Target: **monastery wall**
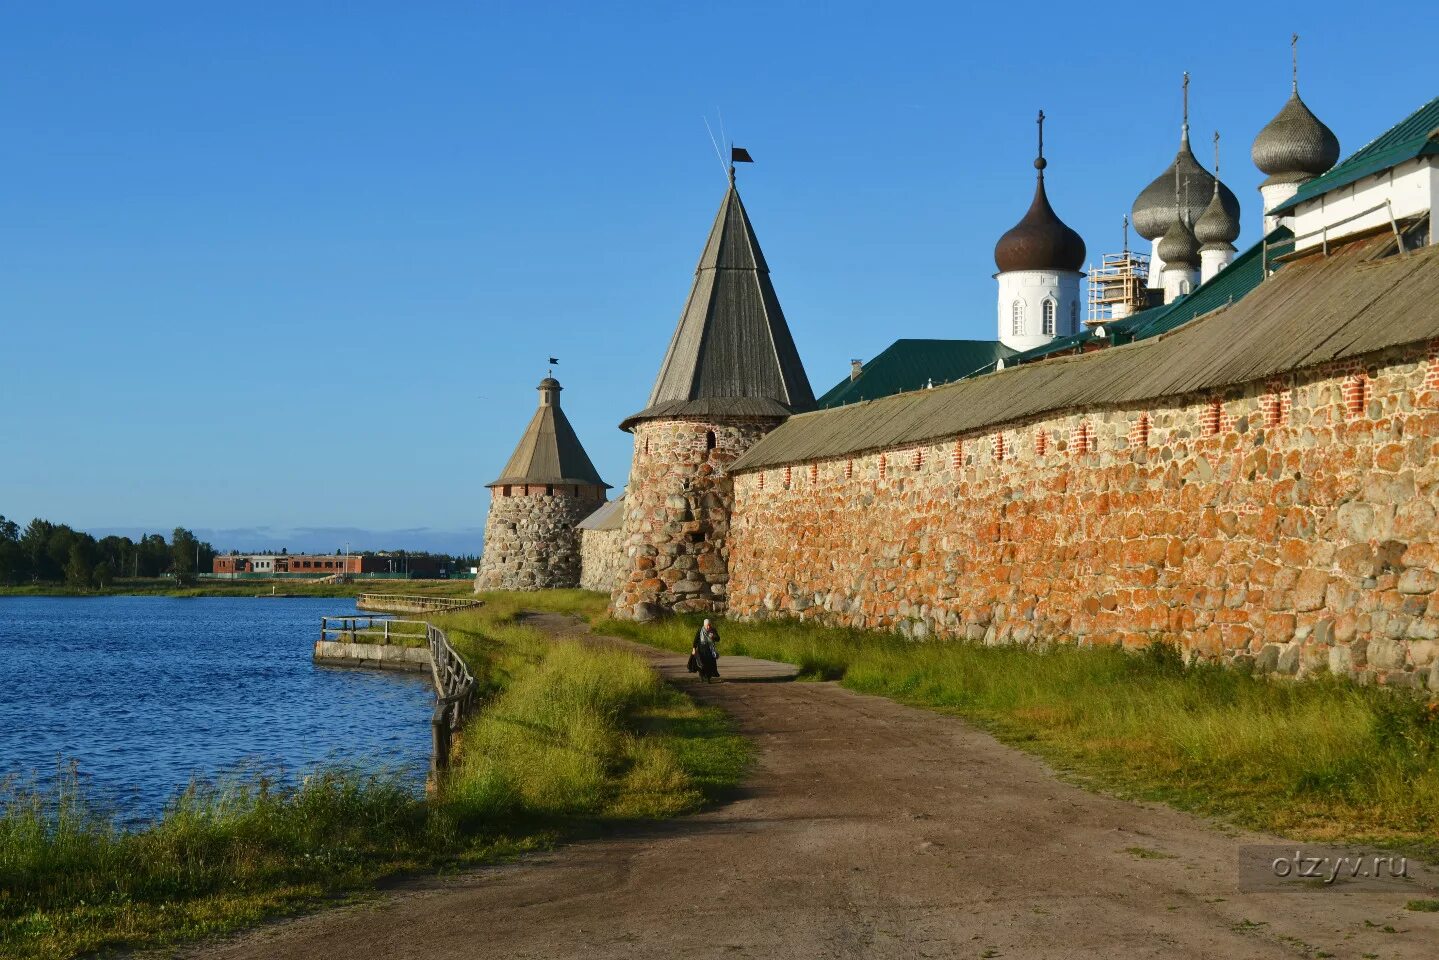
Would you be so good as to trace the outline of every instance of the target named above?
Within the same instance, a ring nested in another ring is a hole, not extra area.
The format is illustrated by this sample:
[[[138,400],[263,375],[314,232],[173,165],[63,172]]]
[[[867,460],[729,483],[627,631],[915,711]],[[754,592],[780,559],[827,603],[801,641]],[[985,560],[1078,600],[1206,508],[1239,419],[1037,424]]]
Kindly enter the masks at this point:
[[[622,529],[601,530],[585,529],[580,531],[581,561],[581,574],[579,586],[586,590],[610,593],[624,580],[628,572],[628,557],[624,548],[624,537]]]
[[[1199,657],[1254,663],[1260,669],[1298,675],[1324,669],[1387,684],[1439,688],[1439,528],[1439,359],[1439,340],[1227,390],[1137,406],[1067,412],[930,444],[742,472],[732,477],[734,505],[728,545],[728,614],[739,619],[785,617],[901,632],[913,638],[958,637],[993,644],[1049,641],[1143,645],[1156,638],[1172,639]]]

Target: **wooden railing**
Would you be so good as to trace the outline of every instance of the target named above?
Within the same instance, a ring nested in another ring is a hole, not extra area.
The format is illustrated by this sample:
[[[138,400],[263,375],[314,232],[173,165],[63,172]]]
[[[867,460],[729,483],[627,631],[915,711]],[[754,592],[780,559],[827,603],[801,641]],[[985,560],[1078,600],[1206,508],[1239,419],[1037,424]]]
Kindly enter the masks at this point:
[[[432,718],[432,742],[431,783],[436,784],[447,769],[450,755],[452,734],[460,728],[475,708],[477,684],[467,665],[450,644],[443,630],[431,624],[425,624],[431,657],[432,675],[436,692],[436,703]]]
[[[445,612],[470,608],[483,605],[484,601],[476,599],[466,598],[378,594],[365,593],[358,595],[356,602],[359,609],[411,613],[434,612]]]
[[[427,629],[429,625],[426,621],[399,620],[387,615],[361,615],[357,616],[321,617],[320,639],[324,642],[389,644],[396,641],[403,643],[405,640],[428,641]],[[418,642],[412,645],[419,646],[423,644]]]

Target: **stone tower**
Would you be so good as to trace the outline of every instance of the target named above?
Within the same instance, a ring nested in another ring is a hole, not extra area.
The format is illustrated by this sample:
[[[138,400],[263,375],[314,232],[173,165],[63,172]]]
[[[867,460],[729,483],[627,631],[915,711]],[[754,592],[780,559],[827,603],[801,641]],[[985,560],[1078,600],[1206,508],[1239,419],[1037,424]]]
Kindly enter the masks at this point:
[[[581,571],[578,523],[604,502],[609,485],[602,481],[559,405],[560,383],[549,376],[539,383],[540,404],[500,477],[488,485],[492,496],[476,590],[531,590],[579,587]]]
[[[729,185],[701,256],[690,293],[646,407],[620,424],[634,435],[634,452],[624,509],[623,541],[629,573],[612,595],[611,611],[617,618],[648,619],[666,612],[722,611],[726,605],[728,573],[728,532],[734,495],[726,466],[791,414],[815,408],[814,397],[770,279],[768,268],[737,190],[732,166]]]

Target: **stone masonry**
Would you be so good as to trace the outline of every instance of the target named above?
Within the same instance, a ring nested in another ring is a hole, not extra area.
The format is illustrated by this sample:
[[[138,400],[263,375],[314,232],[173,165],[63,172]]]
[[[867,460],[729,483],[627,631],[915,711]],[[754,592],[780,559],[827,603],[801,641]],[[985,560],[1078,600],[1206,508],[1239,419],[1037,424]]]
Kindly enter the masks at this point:
[[[695,597],[729,597],[729,615],[745,619],[781,616],[989,643],[1079,642],[1142,645],[1157,637],[1178,641],[1192,656],[1250,663],[1260,670],[1302,675],[1325,669],[1371,682],[1439,690],[1439,356],[1439,343],[1406,348],[1208,395],[1153,402],[1152,406],[1068,412],[931,444],[743,472],[693,496],[653,493],[625,528],[630,533],[664,524],[669,540],[659,551],[638,553],[626,596],[631,603],[680,582]],[[645,477],[693,454],[694,435],[659,424],[656,449],[635,470]],[[695,523],[717,524],[732,481],[734,510],[728,541],[717,557],[689,553]]]
[[[626,575],[612,594],[611,613],[619,618],[647,620],[666,612],[723,611],[728,591],[728,540],[734,487],[725,469],[779,421],[727,419],[723,422],[675,419],[645,421],[634,427],[634,454],[626,498],[623,531]]]
[[[555,489],[551,494],[544,486],[495,489],[486,525],[484,548],[475,590],[532,590],[579,587],[581,571],[580,538],[576,525],[604,502],[602,488],[580,487],[575,491]]]
[[[580,585],[582,589],[610,594],[625,579],[628,572],[628,557],[624,547],[622,529],[585,529],[580,531],[581,541],[581,572]]]

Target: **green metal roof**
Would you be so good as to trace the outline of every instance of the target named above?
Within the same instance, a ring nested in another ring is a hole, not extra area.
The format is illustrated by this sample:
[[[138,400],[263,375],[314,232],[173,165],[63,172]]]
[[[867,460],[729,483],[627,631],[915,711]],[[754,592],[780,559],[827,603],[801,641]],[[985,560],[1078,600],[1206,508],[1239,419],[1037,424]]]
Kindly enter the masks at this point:
[[[1151,308],[1116,321],[1108,321],[1102,324],[1108,336],[1117,344],[1145,339],[1165,333],[1199,316],[1238,301],[1258,287],[1265,277],[1265,260],[1270,260],[1269,266],[1278,267],[1272,261],[1273,256],[1290,251],[1293,236],[1289,228],[1279,227],[1253,246],[1239,255],[1223,270],[1189,294],[1165,305]]]
[[[1422,155],[1439,154],[1439,97],[1436,97],[1399,123],[1320,176],[1303,184],[1294,196],[1276,206],[1270,213],[1278,213],[1292,209],[1300,203]]]
[[[845,378],[816,401],[819,408],[832,408],[863,400],[872,400],[882,397],[955,381],[992,366],[997,359],[1014,355],[1015,351],[996,341],[929,339],[900,339],[863,366],[860,376],[854,379]]]

